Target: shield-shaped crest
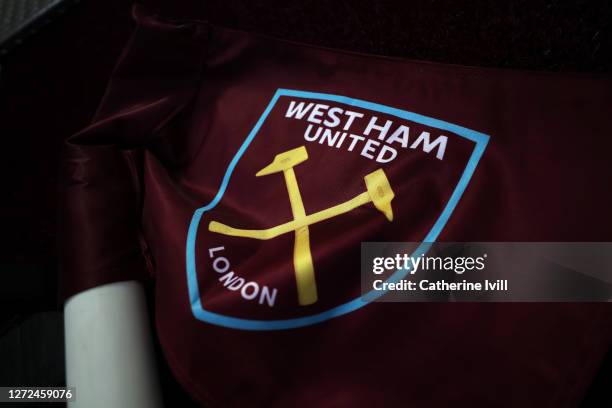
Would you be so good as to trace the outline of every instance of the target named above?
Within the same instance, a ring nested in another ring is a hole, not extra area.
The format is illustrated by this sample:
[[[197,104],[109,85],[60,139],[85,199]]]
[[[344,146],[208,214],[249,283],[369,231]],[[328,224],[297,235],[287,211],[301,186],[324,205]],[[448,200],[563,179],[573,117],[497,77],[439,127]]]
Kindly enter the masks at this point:
[[[219,188],[211,202],[194,211],[187,235],[186,252],[187,285],[193,314],[198,320],[230,328],[248,330],[281,330],[311,325],[358,310],[373,300],[372,296],[362,297],[360,291],[360,243],[366,241],[423,242],[412,256],[425,253],[443,230],[468,185],[488,142],[487,135],[460,126],[405,110],[339,95],[279,89],[229,163]],[[388,279],[400,280],[409,271],[398,271]]]

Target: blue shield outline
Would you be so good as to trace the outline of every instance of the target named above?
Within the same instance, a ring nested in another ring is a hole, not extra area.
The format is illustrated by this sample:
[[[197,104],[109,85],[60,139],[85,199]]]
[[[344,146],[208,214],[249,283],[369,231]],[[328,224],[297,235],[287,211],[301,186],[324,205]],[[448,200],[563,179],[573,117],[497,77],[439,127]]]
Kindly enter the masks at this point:
[[[373,111],[377,111],[428,126],[452,132],[475,143],[475,147],[461,176],[446,205],[424,240],[413,253],[413,258],[426,253],[431,245],[437,238],[446,224],[466,188],[489,141],[488,135],[463,127],[440,120],[384,105],[338,95],[285,89],[278,89],[253,128],[232,159],[225,173],[218,191],[212,201],[205,206],[195,210],[188,231],[186,247],[186,267],[189,298],[192,311],[196,319],[216,325],[234,329],[262,331],[292,329],[316,324],[357,310],[384,294],[384,291],[373,291],[340,305],[316,314],[296,318],[276,320],[260,320],[239,318],[216,313],[204,309],[201,303],[196,271],[195,248],[198,228],[204,214],[214,208],[221,200],[226,190],[234,169],[280,97],[284,96],[328,101],[332,101]],[[396,270],[386,282],[397,282],[406,276],[410,270]]]

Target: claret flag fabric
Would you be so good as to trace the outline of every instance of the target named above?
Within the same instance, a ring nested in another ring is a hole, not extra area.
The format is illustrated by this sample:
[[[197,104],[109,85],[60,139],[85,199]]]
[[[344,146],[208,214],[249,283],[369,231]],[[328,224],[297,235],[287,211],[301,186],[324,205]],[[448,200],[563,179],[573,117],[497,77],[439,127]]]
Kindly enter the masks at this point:
[[[548,407],[577,406],[612,341],[612,316],[609,304],[518,304],[370,303],[360,298],[360,243],[367,241],[612,241],[612,171],[612,82],[610,77],[497,70],[433,64],[329,50],[216,27],[203,22],[162,22],[136,13],[139,24],[117,66],[93,124],[67,140],[62,175],[62,240],[65,297],[109,281],[154,280],[157,333],[174,374],[192,395],[206,406],[326,407],[347,406],[467,406]]]

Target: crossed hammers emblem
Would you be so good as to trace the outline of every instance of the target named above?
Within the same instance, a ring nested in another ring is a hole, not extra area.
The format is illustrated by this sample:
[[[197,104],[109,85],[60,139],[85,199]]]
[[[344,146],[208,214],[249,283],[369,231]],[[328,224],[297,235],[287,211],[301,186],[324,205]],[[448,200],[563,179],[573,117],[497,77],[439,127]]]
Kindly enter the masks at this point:
[[[366,191],[347,201],[312,214],[306,214],[295,173],[293,168],[308,159],[306,147],[302,146],[276,155],[272,163],[260,170],[256,175],[258,177],[283,172],[293,215],[293,220],[267,229],[246,229],[234,228],[216,221],[211,221],[209,225],[209,231],[225,235],[264,240],[269,240],[286,233],[295,232],[295,237],[293,259],[298,295],[298,301],[300,305],[309,305],[315,303],[318,297],[312,257],[310,248],[309,229],[310,225],[347,213],[358,207],[372,202],[376,209],[382,212],[389,221],[393,221],[393,214],[391,202],[394,197],[394,193],[384,172],[381,168],[364,176]]]

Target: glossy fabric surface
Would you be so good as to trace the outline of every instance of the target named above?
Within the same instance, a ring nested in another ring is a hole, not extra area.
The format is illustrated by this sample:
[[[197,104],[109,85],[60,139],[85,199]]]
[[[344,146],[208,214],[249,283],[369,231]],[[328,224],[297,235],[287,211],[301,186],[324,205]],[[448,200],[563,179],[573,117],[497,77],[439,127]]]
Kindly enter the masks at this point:
[[[66,296],[97,285],[120,280],[153,278],[156,283],[157,330],[167,358],[180,382],[198,399],[213,406],[443,406],[467,404],[474,406],[576,406],[612,339],[612,319],[608,304],[371,304],[319,323],[283,330],[261,331],[229,327],[198,318],[197,307],[220,315],[255,321],[298,319],[324,313],[359,296],[359,253],[361,241],[422,241],[432,232],[472,162],[474,166],[454,208],[434,239],[445,241],[611,241],[612,222],[607,212],[612,203],[610,159],[612,90],[610,78],[482,69],[413,62],[334,51],[280,41],[194,22],[170,24],[139,16],[139,25],[116,69],[93,124],[67,140],[63,170],[62,243]],[[364,176],[383,167],[394,193],[392,222],[369,202],[341,215],[307,227],[319,299],[312,305],[297,302],[293,255],[295,240],[293,233],[262,240],[218,234],[207,229],[211,220],[246,229],[266,229],[290,221],[294,216],[282,174],[255,176],[280,153],[305,145],[309,157],[294,168],[306,214],[316,213],[365,193]],[[319,103],[364,115],[351,130],[364,135],[371,119],[410,127],[410,144],[424,132],[449,137],[442,160],[433,151],[399,147],[396,159],[384,164],[363,154],[362,145],[351,150],[304,139],[307,121],[287,117],[292,102]],[[278,290],[273,307],[250,300],[222,285],[212,262],[223,254],[235,275]],[[188,282],[188,242],[195,214],[216,200],[217,204],[203,212],[193,236],[195,282]],[[486,136],[486,148],[474,163],[475,142],[461,133]],[[303,92],[277,97],[279,89]]]

